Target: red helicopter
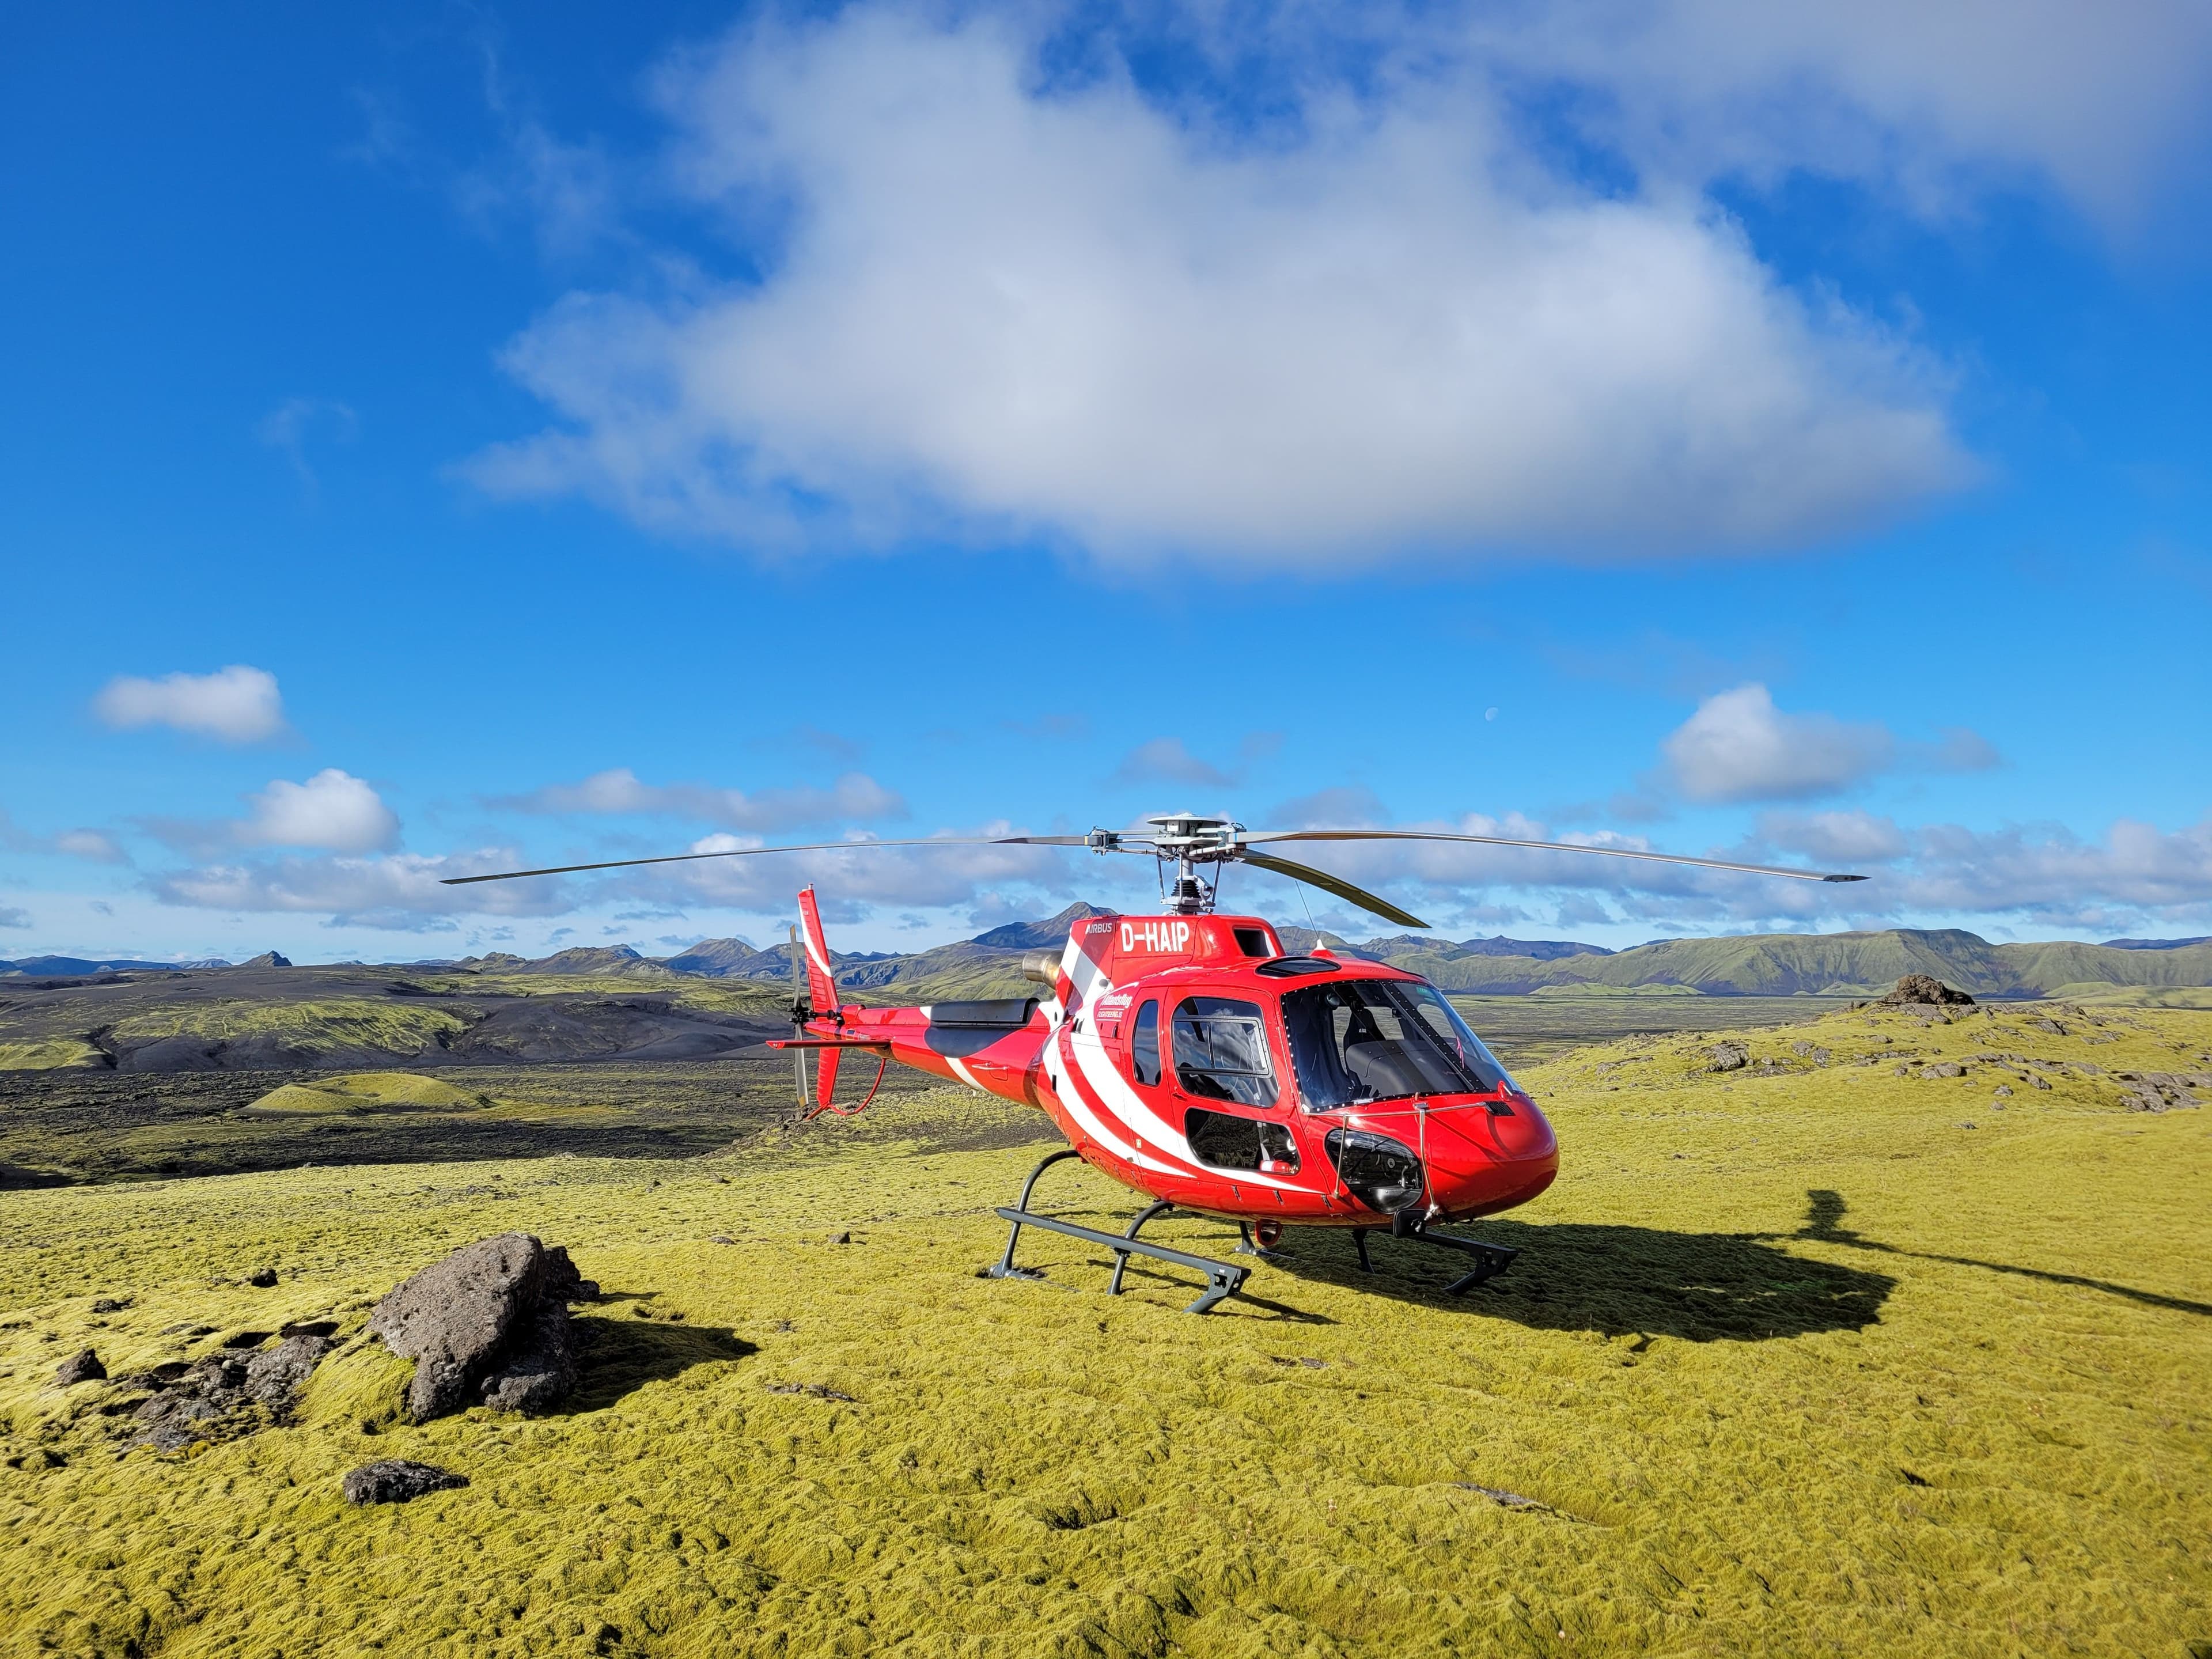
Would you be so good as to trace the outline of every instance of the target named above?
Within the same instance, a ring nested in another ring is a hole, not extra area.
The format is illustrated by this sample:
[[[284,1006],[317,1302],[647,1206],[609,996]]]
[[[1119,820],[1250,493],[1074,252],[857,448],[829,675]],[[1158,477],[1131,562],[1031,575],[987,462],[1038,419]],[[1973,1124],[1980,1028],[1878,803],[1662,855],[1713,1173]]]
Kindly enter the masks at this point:
[[[1073,923],[1064,950],[1026,957],[1022,972],[1041,989],[1028,998],[872,1008],[841,996],[811,886],[798,895],[804,929],[793,927],[794,1036],[769,1046],[794,1051],[800,1103],[808,1116],[864,1109],[892,1060],[1045,1111],[1070,1143],[1032,1170],[1016,1206],[999,1210],[1012,1231],[993,1277],[1036,1276],[1013,1261],[1023,1226],[1038,1227],[1105,1247],[1116,1259],[1109,1293],[1118,1294],[1132,1254],[1203,1273],[1207,1285],[1188,1311],[1203,1314],[1240,1289],[1251,1270],[1141,1239],[1146,1224],[1176,1211],[1237,1222],[1243,1239],[1235,1253],[1267,1259],[1288,1224],[1349,1228],[1366,1270],[1372,1231],[1473,1258],[1449,1290],[1460,1293],[1506,1270],[1516,1250],[1437,1230],[1528,1202],[1553,1182],[1559,1143],[1542,1112],[1437,988],[1418,975],[1378,962],[1288,949],[1263,918],[1214,914],[1214,887],[1199,872],[1237,861],[1304,882],[1402,926],[1426,927],[1419,918],[1336,876],[1255,849],[1255,843],[1385,840],[1464,842],[1618,857],[1831,883],[1865,878],[1632,850],[1426,831],[1315,830],[1252,832],[1226,818],[1175,813],[1148,818],[1144,831],[740,848],[450,879],[449,884],[702,859],[878,846],[1045,845],[1138,854],[1158,860],[1165,904],[1160,915],[1093,915]],[[1077,1157],[1153,1200],[1121,1235],[1085,1227],[1030,1207],[1038,1178],[1056,1162]],[[878,1058],[876,1080],[857,1103],[834,1103],[841,1058],[850,1049]],[[805,1054],[817,1054],[811,1103]]]

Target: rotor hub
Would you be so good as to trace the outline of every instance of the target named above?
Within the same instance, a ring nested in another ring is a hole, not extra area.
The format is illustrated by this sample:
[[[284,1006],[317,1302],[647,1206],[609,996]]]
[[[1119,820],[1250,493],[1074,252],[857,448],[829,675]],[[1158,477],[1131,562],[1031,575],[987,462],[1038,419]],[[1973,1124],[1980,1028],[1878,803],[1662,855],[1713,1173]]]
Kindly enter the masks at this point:
[[[1183,860],[1219,859],[1233,853],[1245,826],[1229,818],[1187,813],[1150,816],[1146,821],[1152,828],[1150,838],[1160,854]]]

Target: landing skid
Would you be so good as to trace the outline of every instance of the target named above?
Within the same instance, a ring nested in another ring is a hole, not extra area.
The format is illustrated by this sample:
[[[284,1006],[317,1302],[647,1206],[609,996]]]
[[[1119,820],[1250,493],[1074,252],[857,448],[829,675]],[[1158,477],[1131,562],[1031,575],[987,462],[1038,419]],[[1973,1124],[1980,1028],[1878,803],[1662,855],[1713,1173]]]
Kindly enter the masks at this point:
[[[1458,1294],[1504,1273],[1520,1253],[1517,1249],[1435,1232],[1409,1212],[1395,1218],[1389,1231],[1392,1236],[1440,1248],[1460,1250],[1476,1258],[1474,1269],[1446,1287],[1448,1293]],[[1366,1237],[1372,1229],[1357,1228],[1351,1230],[1363,1271],[1374,1274]]]
[[[1079,1155],[1071,1148],[1048,1155],[1029,1176],[1017,1207],[1000,1207],[996,1212],[1012,1224],[1008,1242],[1000,1261],[985,1271],[994,1278],[1038,1278],[1037,1271],[1017,1267],[1013,1260],[1022,1230],[1026,1224],[1103,1246],[1115,1253],[1116,1261],[1108,1294],[1119,1295],[1129,1256],[1139,1255],[1204,1273],[1208,1289],[1185,1310],[1203,1315],[1240,1288],[1251,1270],[1248,1267],[1224,1263],[1139,1239],[1139,1230],[1148,1222],[1173,1212],[1173,1206],[1158,1201],[1139,1214],[1123,1235],[1115,1235],[1036,1212],[1030,1205],[1038,1179],[1052,1164]]]

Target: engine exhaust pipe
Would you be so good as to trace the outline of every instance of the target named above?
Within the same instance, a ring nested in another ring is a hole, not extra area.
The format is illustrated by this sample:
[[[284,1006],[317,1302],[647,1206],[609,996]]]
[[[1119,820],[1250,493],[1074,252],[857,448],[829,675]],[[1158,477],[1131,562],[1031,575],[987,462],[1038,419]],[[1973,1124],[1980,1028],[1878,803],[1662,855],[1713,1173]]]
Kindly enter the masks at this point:
[[[1021,960],[1020,971],[1025,979],[1048,986],[1057,983],[1062,954],[1059,951],[1045,951],[1026,953]]]

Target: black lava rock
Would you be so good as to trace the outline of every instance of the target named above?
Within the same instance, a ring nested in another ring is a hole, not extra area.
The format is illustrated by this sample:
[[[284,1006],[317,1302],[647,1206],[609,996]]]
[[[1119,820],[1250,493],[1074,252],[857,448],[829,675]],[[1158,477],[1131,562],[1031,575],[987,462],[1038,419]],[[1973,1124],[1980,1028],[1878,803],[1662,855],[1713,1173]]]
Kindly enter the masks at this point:
[[[1975,1006],[1975,999],[1965,993],[1953,988],[1929,975],[1920,974],[1910,974],[1900,978],[1893,990],[1878,1000],[1878,1006]]]
[[[88,1347],[64,1362],[57,1370],[56,1380],[60,1385],[68,1386],[88,1381],[106,1379],[108,1373],[94,1349]]]
[[[437,1491],[465,1487],[470,1484],[466,1477],[427,1464],[405,1459],[381,1460],[344,1474],[341,1486],[346,1500],[357,1505],[408,1502]]]
[[[515,1231],[466,1246],[400,1284],[377,1305],[368,1324],[394,1353],[417,1362],[408,1397],[409,1415],[416,1423],[477,1403],[531,1412],[546,1411],[567,1396],[577,1380],[567,1303],[596,1297],[599,1287],[582,1279],[562,1248],[549,1249],[534,1237]]]

